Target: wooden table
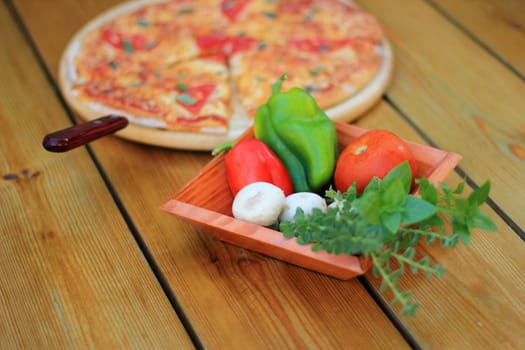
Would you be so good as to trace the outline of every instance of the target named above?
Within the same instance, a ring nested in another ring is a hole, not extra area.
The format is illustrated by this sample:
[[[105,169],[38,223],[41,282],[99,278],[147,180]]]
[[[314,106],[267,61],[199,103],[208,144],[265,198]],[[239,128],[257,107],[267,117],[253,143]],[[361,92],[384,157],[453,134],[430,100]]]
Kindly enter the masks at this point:
[[[159,206],[200,170],[211,158],[210,153],[155,148],[110,136],[65,154],[48,153],[40,146],[43,135],[79,121],[64,102],[57,87],[57,64],[69,38],[88,20],[119,1],[115,0],[86,1],[72,0],[7,0],[0,2],[0,348],[94,348],[98,349],[135,348],[284,349],[288,348],[355,349],[524,349],[525,343],[525,2],[518,0],[455,1],[451,0],[359,1],[381,21],[393,45],[396,60],[394,78],[383,99],[355,123],[362,128],[388,128],[405,138],[462,154],[463,160],[446,182],[453,187],[464,177],[471,190],[489,178],[493,184],[489,203],[483,207],[498,226],[498,233],[476,232],[470,245],[450,250],[420,247],[446,268],[445,278],[428,280],[422,275],[402,276],[402,287],[413,291],[414,298],[422,304],[414,318],[400,316],[378,295],[379,281],[369,272],[364,277],[341,281],[217,241],[183,221],[159,210]]]

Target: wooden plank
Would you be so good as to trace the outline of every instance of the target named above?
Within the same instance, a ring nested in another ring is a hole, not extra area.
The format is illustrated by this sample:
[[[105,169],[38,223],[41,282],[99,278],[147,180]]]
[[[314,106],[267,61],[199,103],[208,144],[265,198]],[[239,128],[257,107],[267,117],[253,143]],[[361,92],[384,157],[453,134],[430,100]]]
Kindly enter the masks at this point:
[[[55,77],[58,75],[58,66],[62,53],[73,34],[96,15],[111,7],[123,2],[119,0],[89,1],[63,0],[41,1],[13,0],[9,0],[13,5],[13,7],[21,9],[20,15],[23,20],[40,17],[43,13],[47,17],[47,21],[37,21],[35,24],[31,23],[31,29],[36,30],[30,34],[39,39],[34,42],[40,50],[45,48],[48,53],[44,58],[52,75]],[[55,23],[55,25],[46,27],[47,23]],[[63,31],[63,28],[69,28],[69,31]]]
[[[492,198],[518,226],[525,227],[525,216],[520,206],[515,204],[525,202],[525,189],[522,185],[525,172],[525,144],[523,140],[523,116],[525,112],[525,83],[469,37],[452,24],[432,7],[418,0],[407,0],[402,4],[374,0],[363,2],[363,6],[378,17],[394,45],[396,61],[395,77],[387,93],[390,100],[420,128],[426,132],[428,137],[439,147],[462,154],[464,158],[460,165],[478,185],[490,177],[494,189]]]
[[[436,245],[429,247],[422,244],[418,249],[418,255],[429,255],[434,262],[442,265],[446,271],[443,279],[433,278],[429,280],[423,275],[405,274],[401,279],[401,289],[413,291],[413,299],[421,304],[415,318],[402,317],[402,322],[422,348],[451,349],[489,349],[500,348],[519,349],[525,347],[525,339],[522,335],[525,324],[525,279],[522,274],[525,269],[525,245],[506,223],[486,205],[482,209],[493,218],[499,229],[497,233],[491,233],[476,231],[469,246],[460,245],[454,250],[443,249]],[[382,103],[377,110],[359,122],[360,126],[368,128],[382,128],[393,130],[399,135],[409,140],[422,143],[424,142],[414,130],[398,119],[386,105]],[[457,174],[452,174],[445,182],[454,189],[461,179]],[[366,275],[378,290],[380,283],[370,272]],[[385,299],[390,302],[391,295],[386,292]]]
[[[70,122],[3,1],[0,6],[0,135],[2,146],[0,150],[0,273],[2,280],[0,284],[0,330],[1,348],[129,348],[133,347],[192,348],[192,343],[134,240],[87,152],[81,149],[65,154],[50,154],[41,147],[42,137],[49,132],[65,126]]]
[[[200,340],[205,347],[234,349],[250,347],[250,349],[287,348],[344,348],[350,344],[357,348],[408,348],[406,342],[356,279],[343,282],[246,251],[217,241],[170,215],[159,210],[159,206],[204,166],[211,158],[208,153],[174,151],[139,145],[109,137],[93,143],[92,145],[104,168],[166,278]],[[65,43],[79,25],[97,13],[86,11],[69,12],[68,17],[78,16],[65,22],[54,21],[53,16],[42,16],[43,8],[35,12],[33,1],[17,1],[16,6],[49,67],[55,67],[59,56],[52,46],[44,45],[47,40],[41,29],[45,28],[59,36],[54,39]],[[74,1],[68,1],[66,8],[72,8]]]
[[[136,170],[126,184],[117,185],[117,190],[133,218],[202,343],[205,347],[230,349],[250,347],[256,349],[281,348],[341,348],[350,343],[360,348],[381,348],[392,344],[397,348],[406,348],[404,341],[371,299],[361,284],[355,279],[343,282],[271,259],[218,241],[197,230],[188,224],[158,209],[169,197],[201,169],[210,158],[209,154],[194,154],[187,152],[168,151],[130,144],[116,139],[105,139],[93,145],[110,177]],[[132,156],[111,160],[103,151],[107,146]],[[136,164],[150,164],[147,168],[137,169]],[[140,188],[140,197],[134,189]]]
[[[508,64],[520,74],[525,77],[525,36],[525,2],[518,0],[505,1],[491,0],[465,1],[443,0],[433,0],[437,8],[464,28],[477,40],[494,52],[502,61]]]

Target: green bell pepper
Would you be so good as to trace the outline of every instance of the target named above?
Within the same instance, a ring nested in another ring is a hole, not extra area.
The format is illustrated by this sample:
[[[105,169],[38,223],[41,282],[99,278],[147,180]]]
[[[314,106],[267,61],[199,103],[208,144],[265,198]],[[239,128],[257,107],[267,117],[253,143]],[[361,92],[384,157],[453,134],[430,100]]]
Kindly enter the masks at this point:
[[[285,92],[281,92],[281,86],[287,75],[283,75],[272,87],[272,94],[266,104],[261,105],[256,112],[254,123],[254,133],[256,138],[266,143],[278,156],[285,165],[291,177],[295,192],[319,192],[331,181],[337,157],[337,137],[334,123],[318,105],[313,97],[303,89],[295,87]]]

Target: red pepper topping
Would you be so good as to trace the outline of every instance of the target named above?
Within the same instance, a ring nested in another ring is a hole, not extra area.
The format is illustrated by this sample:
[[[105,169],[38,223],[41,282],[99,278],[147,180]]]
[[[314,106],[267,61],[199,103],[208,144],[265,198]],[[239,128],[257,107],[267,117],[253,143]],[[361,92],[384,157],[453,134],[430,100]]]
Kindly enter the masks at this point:
[[[312,7],[312,0],[288,0],[284,1],[280,1],[278,5],[277,11],[280,13],[297,13]]]
[[[109,27],[105,27],[102,31],[101,36],[103,41],[107,42],[107,43],[116,48],[122,49],[122,34],[117,32],[113,28]]]
[[[137,51],[145,51],[155,47],[157,43],[148,39],[144,36],[139,34],[135,34],[130,36],[126,36],[120,32],[111,27],[105,27],[102,31],[101,36],[103,41],[118,49],[124,50],[128,53],[133,53]]]
[[[223,53],[224,46],[226,41],[226,37],[212,33],[200,36],[195,40],[203,56],[209,55],[213,55]]]
[[[236,36],[234,37],[229,37],[226,44],[225,49],[226,53],[228,54],[232,54],[237,52],[246,50],[252,48],[256,46],[257,42],[255,39],[249,37],[243,36]]]
[[[180,92],[176,98],[178,103],[182,105],[186,109],[190,112],[194,114],[198,114],[208,99],[215,89],[215,84],[205,84],[197,86],[191,87],[183,86],[178,84],[176,89]]]
[[[234,21],[243,9],[249,2],[249,0],[223,0],[221,3],[221,8],[222,12],[230,21]]]
[[[203,58],[212,61],[217,62],[222,64],[226,64],[227,62],[227,55],[222,53],[216,53],[216,54],[204,56]]]
[[[256,46],[257,42],[255,39],[241,35],[237,36],[223,36],[212,33],[201,36],[196,39],[197,44],[201,52],[201,56],[207,57],[212,56],[230,54],[252,48]]]

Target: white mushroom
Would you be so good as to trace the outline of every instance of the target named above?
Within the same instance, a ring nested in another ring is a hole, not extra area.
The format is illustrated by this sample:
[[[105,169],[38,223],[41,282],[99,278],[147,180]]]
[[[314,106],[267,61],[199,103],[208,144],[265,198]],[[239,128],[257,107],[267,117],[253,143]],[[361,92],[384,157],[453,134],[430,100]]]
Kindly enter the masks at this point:
[[[280,221],[293,221],[295,215],[298,208],[301,208],[306,216],[310,215],[315,207],[324,212],[327,210],[327,205],[325,200],[320,196],[314,193],[308,192],[297,192],[299,193],[294,193],[286,197],[283,210],[279,218]]]
[[[234,199],[232,206],[233,216],[238,219],[264,226],[269,226],[276,223],[284,205],[285,197],[284,192],[278,187],[272,184],[264,182],[255,182],[244,187],[238,192]]]

